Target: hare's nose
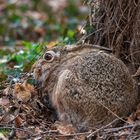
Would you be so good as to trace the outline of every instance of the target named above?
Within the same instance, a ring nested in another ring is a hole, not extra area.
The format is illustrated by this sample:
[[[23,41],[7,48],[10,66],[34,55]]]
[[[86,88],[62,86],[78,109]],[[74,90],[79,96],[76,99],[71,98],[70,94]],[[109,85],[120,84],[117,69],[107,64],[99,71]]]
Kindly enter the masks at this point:
[[[47,63],[46,62],[45,60],[44,60],[42,60],[40,64],[41,66]]]
[[[41,71],[41,67],[40,66],[36,68],[38,69],[36,70]]]
[[[42,71],[41,66],[38,66],[33,70],[40,73]]]

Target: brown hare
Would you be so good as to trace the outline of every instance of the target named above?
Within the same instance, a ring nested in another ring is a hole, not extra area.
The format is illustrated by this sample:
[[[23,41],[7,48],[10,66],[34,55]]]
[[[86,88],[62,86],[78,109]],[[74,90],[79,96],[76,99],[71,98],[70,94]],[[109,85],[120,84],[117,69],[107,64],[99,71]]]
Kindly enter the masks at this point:
[[[115,119],[116,115],[120,117],[126,116],[132,111],[136,104],[137,100],[137,94],[135,90],[135,85],[133,80],[127,68],[122,61],[107,52],[104,48],[98,49],[98,47],[92,47],[88,46],[82,47],[77,46],[65,47],[59,47],[59,46],[49,49],[44,53],[43,57],[38,60],[33,66],[34,74],[34,78],[40,82],[41,82],[45,92],[49,95],[52,104],[56,109],[58,114],[59,120],[64,122],[73,124],[79,131],[83,127],[99,127],[108,123]]]

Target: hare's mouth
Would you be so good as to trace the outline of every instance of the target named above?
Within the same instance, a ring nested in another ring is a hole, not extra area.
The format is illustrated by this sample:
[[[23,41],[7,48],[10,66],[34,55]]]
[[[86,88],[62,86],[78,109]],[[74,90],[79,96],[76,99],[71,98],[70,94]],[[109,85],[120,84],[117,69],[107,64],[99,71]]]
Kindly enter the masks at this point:
[[[45,70],[39,78],[39,81],[43,83],[46,82],[47,79],[49,78],[50,72],[49,70]]]

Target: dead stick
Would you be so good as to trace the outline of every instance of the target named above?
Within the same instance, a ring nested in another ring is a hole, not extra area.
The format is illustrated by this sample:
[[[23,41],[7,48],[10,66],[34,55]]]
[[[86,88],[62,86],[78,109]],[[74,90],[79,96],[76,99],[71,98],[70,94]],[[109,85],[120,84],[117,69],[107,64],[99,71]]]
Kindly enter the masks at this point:
[[[70,134],[62,135],[64,134],[52,135],[48,135],[48,137],[66,137],[79,136],[84,135],[88,135],[92,132],[84,132],[82,133],[78,133]]]
[[[137,126],[136,123],[131,130],[130,134],[127,136],[127,139],[129,140],[132,134]]]
[[[126,126],[115,128],[105,129],[104,131],[107,133],[112,133],[125,129],[132,128],[137,124],[131,124]]]
[[[106,128],[113,124],[120,119],[118,119],[118,118],[114,120],[108,124],[98,129],[91,133],[89,133],[91,134],[86,137],[89,138],[101,131]]]
[[[37,137],[41,135],[54,133],[58,133],[58,130],[51,130],[47,131],[41,132],[38,134],[32,135],[32,137]]]

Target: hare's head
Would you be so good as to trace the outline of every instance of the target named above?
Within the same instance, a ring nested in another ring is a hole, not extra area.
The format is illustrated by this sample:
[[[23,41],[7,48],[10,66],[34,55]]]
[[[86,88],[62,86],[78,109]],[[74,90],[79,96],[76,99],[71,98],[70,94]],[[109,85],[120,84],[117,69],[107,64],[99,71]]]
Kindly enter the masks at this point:
[[[61,67],[61,64],[67,61],[74,56],[72,52],[71,54],[71,48],[76,48],[74,47],[69,47],[67,46],[63,47],[57,46],[50,49],[47,49],[47,50],[41,57],[33,66],[32,68],[33,70],[33,74],[35,79],[39,81],[43,81],[47,80],[51,73],[59,67]]]

